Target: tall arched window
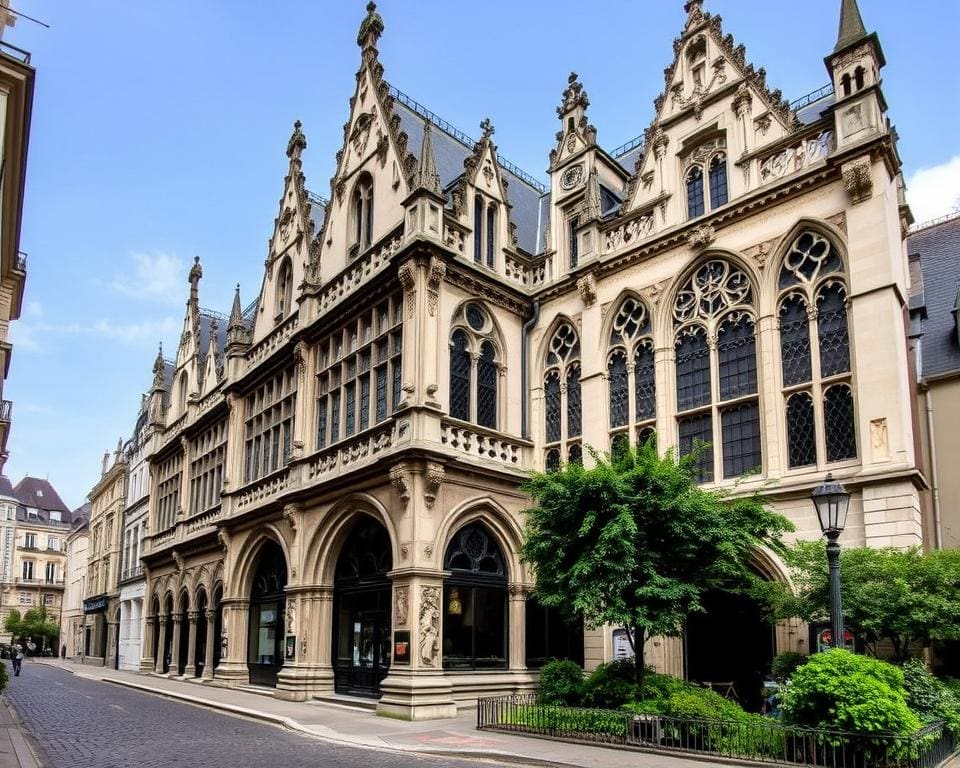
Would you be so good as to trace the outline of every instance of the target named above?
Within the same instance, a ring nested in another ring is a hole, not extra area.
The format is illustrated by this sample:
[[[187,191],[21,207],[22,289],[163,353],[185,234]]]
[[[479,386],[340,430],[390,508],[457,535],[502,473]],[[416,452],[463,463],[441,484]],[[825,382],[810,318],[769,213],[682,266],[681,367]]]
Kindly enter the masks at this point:
[[[351,205],[353,220],[354,249],[352,249],[353,255],[363,252],[372,244],[373,238],[373,180],[369,173],[364,172],[358,179],[352,196]]]
[[[685,183],[686,185],[688,218],[695,218],[726,204],[729,200],[726,149],[726,138],[721,135],[696,146],[686,157]],[[709,190],[709,199],[707,199],[705,185]]]
[[[704,190],[703,171],[700,166],[693,166],[687,173],[686,179],[688,218],[694,218],[703,214],[705,210],[704,197]]]
[[[185,413],[187,408],[188,394],[188,381],[186,371],[182,371],[178,380],[177,396],[178,410],[178,415]]]
[[[292,266],[289,258],[285,258],[280,267],[278,273],[276,287],[276,319],[280,320],[286,317],[290,313],[292,306],[292,285],[293,281],[292,272]]]
[[[723,153],[719,153],[714,156],[710,162],[709,171],[709,179],[711,208],[715,209],[725,204],[728,200],[726,158]]]
[[[450,669],[484,669],[505,667],[507,663],[506,655],[508,626],[507,607],[507,569],[502,551],[488,530],[481,523],[472,523],[459,531],[448,546],[444,556],[443,567],[451,573],[444,583],[443,598],[443,667]]]
[[[791,243],[778,276],[781,367],[787,429],[788,462],[790,468],[819,467],[832,462],[855,459],[857,455],[855,412],[851,375],[849,336],[843,263],[837,251],[829,239],[814,231],[804,231]]]
[[[752,287],[745,272],[725,260],[714,259],[700,266],[678,292],[674,307],[678,425],[680,454],[690,453],[698,443],[709,443],[711,447],[699,454],[700,481],[711,481],[718,475],[728,479],[760,470],[762,463],[755,332]]]
[[[582,460],[581,436],[582,430],[581,374],[579,338],[571,323],[563,322],[551,336],[545,361],[544,388],[545,437],[547,446],[544,464],[548,470],[557,469],[563,461],[578,462]]]
[[[483,216],[485,208],[482,195],[477,194],[474,200],[474,225],[473,229],[474,241],[474,260],[476,264],[481,264],[483,260]]]
[[[499,420],[499,378],[505,369],[500,358],[498,337],[491,316],[479,303],[470,302],[460,309],[454,317],[454,330],[451,336],[450,379],[450,417],[472,422],[496,430]]]
[[[613,317],[609,339],[607,370],[609,386],[609,423],[611,452],[617,445],[643,442],[652,435],[656,413],[656,395],[652,330],[649,313],[645,305],[637,298],[628,295],[620,304]]]
[[[487,209],[487,217],[486,222],[487,226],[486,233],[486,266],[493,269],[495,265],[496,231],[496,219],[497,217],[496,204],[491,202]]]

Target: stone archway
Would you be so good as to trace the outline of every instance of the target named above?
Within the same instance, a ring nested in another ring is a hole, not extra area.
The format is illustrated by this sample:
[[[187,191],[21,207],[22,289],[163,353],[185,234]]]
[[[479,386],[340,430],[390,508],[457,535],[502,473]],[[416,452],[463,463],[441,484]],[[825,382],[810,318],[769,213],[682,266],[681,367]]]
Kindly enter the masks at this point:
[[[284,551],[278,543],[272,540],[265,540],[257,554],[250,594],[247,655],[250,684],[277,687],[277,675],[283,664],[284,636],[286,605],[285,591],[288,569]]]

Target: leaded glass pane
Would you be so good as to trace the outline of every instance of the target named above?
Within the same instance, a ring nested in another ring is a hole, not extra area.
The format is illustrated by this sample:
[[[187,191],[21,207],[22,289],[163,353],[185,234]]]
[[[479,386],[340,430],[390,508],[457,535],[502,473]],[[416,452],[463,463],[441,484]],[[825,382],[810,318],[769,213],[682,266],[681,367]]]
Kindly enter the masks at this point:
[[[824,395],[824,432],[828,462],[854,458],[857,454],[852,393],[849,386],[841,384],[829,388]]]
[[[493,268],[495,255],[496,211],[493,203],[488,207],[487,218],[486,264],[489,268]]]
[[[624,344],[641,335],[649,332],[650,328],[649,318],[644,305],[634,297],[627,297],[622,303],[613,320],[610,339],[611,346]]]
[[[783,382],[784,386],[790,386],[811,381],[812,375],[810,337],[806,303],[803,297],[795,294],[785,298],[780,307],[780,332]]]
[[[547,365],[557,365],[579,357],[580,348],[577,333],[569,323],[565,322],[559,326],[551,339],[546,360]]]
[[[483,199],[477,194],[474,203],[474,225],[473,229],[474,247],[474,261],[479,264],[482,263],[482,257],[483,253],[482,246],[482,234],[483,214],[484,208]]]
[[[842,271],[842,261],[828,239],[817,233],[806,230],[796,238],[785,258],[779,277],[779,285],[781,289],[795,284],[814,283],[822,275]]]
[[[470,355],[467,349],[468,341],[466,334],[462,331],[455,331],[452,338],[450,366],[450,413],[451,417],[463,420],[470,420],[470,394],[471,362]]]
[[[325,396],[318,399],[317,414],[317,448],[320,449],[326,447],[327,417],[327,397]]]
[[[711,207],[715,209],[725,204],[728,200],[726,161],[725,157],[721,154],[714,157],[710,164],[709,176]]]
[[[399,407],[401,402],[402,380],[402,370],[400,357],[393,358],[391,367],[392,381],[392,406],[394,413]]]
[[[559,373],[555,371],[550,371],[545,378],[544,386],[546,442],[555,442],[561,440],[561,390]]]
[[[475,304],[470,304],[466,307],[465,316],[468,324],[474,331],[481,331],[484,327],[486,323],[486,317],[485,313],[481,307]]]
[[[387,404],[387,369],[386,365],[381,365],[376,370],[376,421],[379,423],[387,418],[388,405]]]
[[[351,436],[355,430],[355,382],[351,382],[344,386],[345,396],[345,419],[344,424],[345,436]]]
[[[711,400],[710,363],[710,354],[706,336],[706,329],[701,326],[693,326],[681,331],[676,346],[677,396],[679,410],[684,410],[701,405],[708,404]]]
[[[573,217],[569,222],[569,237],[570,269],[572,270],[576,268],[578,264],[579,249],[578,238],[579,217]]]
[[[636,421],[641,421],[655,418],[656,412],[656,394],[654,356],[654,349],[651,341],[644,341],[637,346],[634,357],[635,399]]]
[[[704,185],[702,169],[698,166],[694,166],[687,175],[687,195],[688,217],[693,218],[704,214]]]
[[[331,398],[330,436],[330,442],[333,443],[340,439],[340,391],[338,390],[332,393]]]
[[[627,425],[629,420],[628,385],[628,378],[625,351],[616,349],[611,355],[608,361],[609,389],[609,424],[611,428],[621,427]]]
[[[545,461],[545,468],[547,472],[551,472],[559,470],[561,465],[561,455],[559,449],[552,449],[547,451]]]
[[[817,321],[820,352],[821,377],[828,377],[836,374],[849,372],[850,368],[848,331],[844,289],[838,282],[822,287],[817,296]]]
[[[568,463],[573,464],[582,464],[582,446],[578,443],[571,443],[568,448]]]
[[[567,438],[580,437],[582,430],[581,387],[580,379],[581,373],[580,364],[573,364],[568,368],[566,377],[567,393]]]
[[[477,423],[482,426],[496,429],[497,393],[497,380],[498,376],[493,345],[489,342],[484,342],[481,348],[481,354],[477,362]]]
[[[360,399],[358,417],[358,430],[366,429],[369,425],[370,405],[370,379],[369,375],[364,375],[360,382]]]
[[[742,404],[723,410],[721,414],[724,478],[738,477],[746,473],[760,469],[762,460],[760,437],[760,419],[758,402],[754,401]]]
[[[698,482],[710,482],[713,478],[712,417],[710,413],[705,413],[678,419],[679,435],[679,451],[681,456],[691,454],[696,446],[704,446],[698,457]]]
[[[745,314],[727,316],[719,327],[717,342],[720,398],[724,400],[757,393],[757,376],[756,345],[753,319]]]
[[[807,466],[816,464],[816,452],[815,421],[813,400],[810,394],[805,392],[793,394],[787,401],[787,429],[789,464],[790,468]]]

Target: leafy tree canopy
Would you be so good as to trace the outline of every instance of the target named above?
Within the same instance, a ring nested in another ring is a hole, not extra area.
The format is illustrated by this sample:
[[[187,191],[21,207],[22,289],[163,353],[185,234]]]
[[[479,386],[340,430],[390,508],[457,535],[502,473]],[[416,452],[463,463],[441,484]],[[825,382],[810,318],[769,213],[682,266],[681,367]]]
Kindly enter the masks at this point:
[[[589,469],[573,462],[552,473],[535,473],[524,486],[537,505],[528,510],[523,555],[536,571],[536,593],[541,602],[581,616],[591,628],[607,623],[625,627],[641,659],[646,636],[680,634],[688,614],[702,610],[702,595],[709,589],[745,590],[754,577],[749,565],[754,551],[762,546],[780,549],[780,534],[791,529],[790,521],[768,509],[758,496],[739,496],[701,489],[696,482],[696,457],[692,454],[677,460],[671,451],[661,458],[652,439],[639,448],[619,450],[614,459],[591,452],[596,464]],[[644,664],[636,664],[638,678],[642,678]]]
[[[907,550],[864,548],[849,548],[841,552],[841,593],[845,627],[863,638],[875,656],[877,640],[888,640],[892,646],[897,661],[905,661],[912,650],[927,646],[933,641],[960,639],[960,550],[939,550],[924,554],[917,548]],[[775,615],[781,618],[797,617],[809,622],[826,620],[829,616],[829,578],[824,543],[818,541],[797,543],[783,554],[791,569],[795,590],[793,595],[780,585],[769,585]]]

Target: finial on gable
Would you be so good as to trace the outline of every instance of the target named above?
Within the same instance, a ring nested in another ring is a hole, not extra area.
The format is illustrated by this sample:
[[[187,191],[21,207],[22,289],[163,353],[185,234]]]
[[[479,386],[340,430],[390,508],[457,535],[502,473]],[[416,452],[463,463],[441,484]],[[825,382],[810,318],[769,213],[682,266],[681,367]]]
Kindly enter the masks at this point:
[[[188,282],[191,287],[191,300],[195,298],[198,290],[199,280],[202,278],[203,274],[199,256],[195,256],[194,263],[188,275]]]
[[[412,181],[412,190],[424,190],[434,195],[442,196],[440,181],[432,148],[431,125],[428,120],[424,125],[424,133],[417,170]]]
[[[481,140],[490,140],[495,131],[494,127],[490,119],[488,117],[481,120],[480,126],[482,134],[481,136]]]
[[[586,110],[590,103],[587,94],[579,80],[576,72],[571,72],[568,78],[568,84],[562,95],[562,103],[557,109],[557,113],[558,117],[563,118],[568,113],[578,109]]]
[[[155,389],[161,389],[164,385],[164,363],[162,345],[162,341],[159,345],[158,353],[155,359],[153,367],[154,380],[153,385]]]
[[[703,0],[688,0],[683,7],[687,15],[685,26],[685,32],[704,19]]]
[[[286,153],[291,160],[299,160],[302,152],[307,147],[306,137],[302,130],[302,124],[299,119],[294,122],[294,129],[288,142]]]
[[[358,32],[357,43],[363,52],[363,59],[366,63],[376,58],[377,54],[376,44],[384,29],[383,21],[380,15],[376,13],[376,4],[371,1],[366,5],[367,15],[362,22]]]

